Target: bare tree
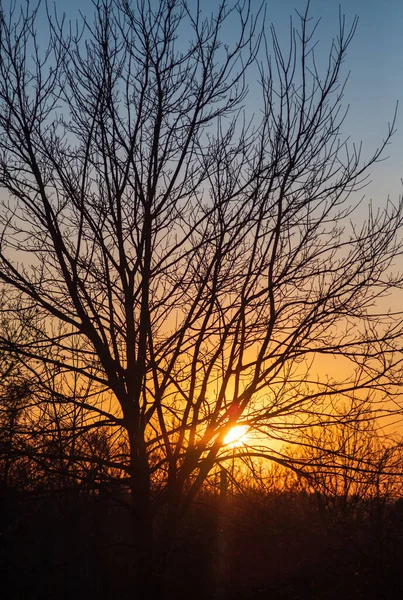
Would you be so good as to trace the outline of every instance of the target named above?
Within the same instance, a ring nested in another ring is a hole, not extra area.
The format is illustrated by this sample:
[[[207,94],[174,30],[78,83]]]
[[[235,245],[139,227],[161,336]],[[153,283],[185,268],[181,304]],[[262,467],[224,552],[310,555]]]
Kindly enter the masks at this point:
[[[7,291],[8,307],[18,318],[35,309],[35,342],[16,343],[3,336],[3,345],[23,359],[40,383],[51,367],[67,386],[71,376],[92,382],[88,398],[66,393],[64,397],[87,411],[87,419],[125,434],[129,451],[117,464],[131,490],[134,539],[145,562],[152,556],[156,517],[165,515],[167,535],[190,504],[218,460],[222,460],[224,434],[240,420],[269,437],[281,430],[282,437],[328,411],[331,399],[360,395],[381,398],[396,363],[394,348],[400,323],[390,315],[376,313],[375,302],[401,282],[390,273],[394,257],[400,252],[401,205],[371,212],[366,220],[355,211],[357,194],[366,181],[369,166],[377,161],[394,131],[392,122],[380,147],[364,162],[359,147],[347,145],[344,128],[342,63],[358,22],[346,27],[343,16],[329,51],[327,66],[322,74],[315,60],[315,32],[306,13],[297,16],[298,29],[291,28],[288,50],[283,50],[273,28],[268,36],[259,27],[264,11],[252,16],[250,3],[220,4],[211,17],[181,0],[144,1],[100,0],[95,3],[95,17],[74,26],[48,12],[48,43],[36,31],[36,17],[43,8],[17,7],[0,17],[0,184],[2,191],[0,275]],[[344,356],[343,378],[317,379],[314,359],[317,355]],[[262,108],[250,114],[247,84],[259,78]],[[231,23],[231,39],[224,44],[224,24]]]
[[[366,512],[368,504],[375,506],[400,495],[401,480],[400,459],[401,447],[392,436],[384,434],[374,419],[370,407],[361,406],[354,419],[350,423],[346,415],[341,415],[339,420],[324,428],[319,426],[308,428],[300,433],[299,446],[288,448],[288,453],[300,468],[301,482],[306,490],[317,493],[320,506],[325,511],[329,511],[333,516],[338,513],[343,521],[354,517],[357,509]]]

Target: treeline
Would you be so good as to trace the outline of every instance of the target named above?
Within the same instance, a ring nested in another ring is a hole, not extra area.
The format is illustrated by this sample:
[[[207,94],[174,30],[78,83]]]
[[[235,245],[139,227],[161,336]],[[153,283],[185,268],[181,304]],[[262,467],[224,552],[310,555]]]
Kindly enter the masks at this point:
[[[251,489],[222,498],[212,490],[203,492],[177,531],[167,571],[162,574],[167,598],[200,599],[223,596],[235,600],[255,598],[314,599],[333,599],[339,598],[364,599],[397,598],[402,591],[401,560],[403,549],[403,501],[392,497],[337,499],[303,491],[296,483],[288,489],[275,489],[265,493]],[[133,560],[125,489],[85,489],[78,486],[32,494],[15,488],[2,493],[1,520],[3,579],[7,584],[10,598],[76,598],[143,597],[132,585]],[[225,562],[219,560],[219,536],[225,539]],[[219,593],[222,585],[226,591],[225,595]],[[224,563],[226,572],[219,572]]]
[[[237,458],[217,466],[177,531],[168,564],[160,572],[167,598],[200,599],[220,596],[236,600],[254,598],[314,599],[351,598],[396,598],[402,590],[401,559],[403,552],[403,495],[401,473],[403,450],[399,444],[381,437],[367,414],[353,423],[305,430],[301,435],[301,443],[286,448],[270,466],[249,457]],[[0,438],[2,578],[7,583],[11,598],[78,598],[141,597],[133,587],[132,574],[135,570],[129,521],[130,495],[123,467],[127,459],[125,442],[115,429],[93,425],[75,412],[65,410],[59,393],[56,401],[41,396],[34,383],[15,371],[3,377]]]

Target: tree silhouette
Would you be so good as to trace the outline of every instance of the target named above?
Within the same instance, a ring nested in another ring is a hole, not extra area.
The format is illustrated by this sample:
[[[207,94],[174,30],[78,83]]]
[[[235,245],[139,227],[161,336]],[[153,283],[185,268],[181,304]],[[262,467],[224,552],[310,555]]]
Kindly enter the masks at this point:
[[[358,146],[349,146],[344,131],[342,64],[357,23],[348,28],[341,16],[337,37],[331,42],[326,70],[322,73],[315,60],[315,29],[306,13],[297,16],[298,29],[291,29],[288,49],[284,50],[273,28],[269,36],[257,24],[263,20],[263,10],[252,16],[250,3],[220,4],[210,17],[182,0],[142,1],[106,0],[95,2],[95,16],[74,26],[48,12],[48,42],[36,30],[37,9],[15,7],[0,20],[0,162],[1,210],[0,277],[4,284],[7,310],[18,320],[30,313],[31,340],[16,341],[3,333],[2,346],[22,361],[40,387],[56,386],[52,401],[86,415],[76,425],[82,432],[97,427],[124,441],[128,450],[106,460],[101,451],[98,461],[116,468],[130,488],[134,539],[140,572],[149,573],[155,534],[170,536],[217,462],[224,459],[223,440],[230,427],[241,421],[267,437],[292,434],[301,426],[332,419],[331,403],[364,397],[374,402],[382,398],[397,364],[394,352],[400,324],[390,314],[377,312],[375,302],[401,282],[390,274],[394,258],[400,250],[401,207],[390,204],[364,219],[353,194],[364,186],[370,166],[379,159],[393,132],[392,122],[380,147],[364,162]],[[343,376],[316,377],[316,356],[343,357]],[[247,86],[259,79],[260,105],[251,115]],[[77,449],[69,456],[97,461],[97,452],[83,455]],[[231,39],[223,43],[225,24],[231,25]]]

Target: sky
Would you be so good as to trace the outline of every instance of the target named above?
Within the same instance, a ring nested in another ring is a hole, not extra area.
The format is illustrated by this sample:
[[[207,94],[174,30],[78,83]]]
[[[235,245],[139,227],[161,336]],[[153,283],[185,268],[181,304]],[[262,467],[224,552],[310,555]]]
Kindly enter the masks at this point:
[[[345,16],[347,25],[351,24],[356,15],[359,19],[357,32],[349,48],[343,72],[350,75],[345,94],[345,104],[351,105],[344,127],[344,133],[351,136],[351,140],[357,143],[363,142],[364,156],[369,156],[382,140],[387,131],[388,122],[392,119],[396,104],[400,102],[396,125],[397,130],[385,155],[388,159],[370,169],[372,182],[364,191],[366,199],[372,199],[375,205],[382,206],[389,195],[392,201],[397,199],[402,191],[403,163],[403,54],[401,34],[403,30],[403,2],[398,0],[310,0],[310,13],[314,21],[320,19],[317,35],[319,42],[319,52],[326,56],[331,40],[338,32],[338,22],[339,8]],[[290,14],[297,19],[296,10],[303,11],[306,6],[306,0],[266,0],[266,16],[267,24],[273,23],[281,39],[287,40]],[[73,20],[81,11],[88,16],[92,13],[91,0],[70,0],[68,4],[61,0],[54,0],[59,11],[66,11]],[[213,11],[218,4],[218,0],[202,0],[201,5],[204,12]],[[255,12],[262,0],[251,0]],[[3,0],[4,9],[11,0]],[[196,4],[196,0],[189,0],[189,5]]]
[[[369,157],[381,143],[388,130],[388,123],[393,117],[396,103],[400,102],[396,125],[397,130],[385,155],[385,160],[371,168],[372,183],[360,194],[365,194],[364,208],[371,198],[376,206],[383,207],[388,197],[393,201],[397,200],[402,191],[403,165],[403,55],[402,46],[403,16],[403,0],[322,0],[310,0],[310,13],[314,21],[321,19],[317,31],[319,57],[326,57],[333,37],[338,34],[339,6],[346,19],[347,28],[356,15],[359,19],[357,31],[349,49],[344,67],[344,75],[350,74],[345,93],[345,105],[351,105],[342,132],[358,145],[362,141],[364,157]],[[274,24],[279,38],[286,48],[289,31],[289,15],[299,20],[295,10],[304,11],[307,0],[267,0],[266,18],[267,25]],[[93,10],[90,0],[69,0],[68,4],[61,0],[54,0],[59,12],[66,11],[69,18],[78,17],[80,10],[89,17]],[[201,4],[205,13],[215,9],[218,0],[202,0]],[[3,0],[2,6],[6,12],[11,0]],[[258,9],[261,0],[251,0],[252,6]],[[232,32],[223,30],[223,36],[230,36]],[[197,0],[188,0],[190,6]],[[397,267],[403,269],[403,263]]]
[[[350,107],[344,129],[354,142],[363,142],[364,155],[369,155],[371,151],[377,147],[387,131],[387,124],[392,118],[396,104],[400,103],[396,124],[397,130],[385,155],[390,158],[371,169],[373,182],[365,192],[366,197],[372,198],[377,205],[382,205],[389,194],[392,201],[401,194],[403,171],[403,56],[401,31],[403,31],[403,2],[399,0],[345,0],[341,3],[337,0],[311,0],[310,8],[313,18],[321,18],[318,30],[318,38],[327,44],[337,32],[339,3],[348,25],[357,14],[359,19],[357,31],[349,49],[344,67],[346,73],[350,72],[349,80],[346,88],[345,101]],[[280,6],[273,11],[273,22],[283,22],[287,12],[291,14],[294,8],[305,7],[305,0],[283,0]]]
[[[400,102],[396,125],[397,130],[385,155],[385,161],[371,168],[372,183],[364,190],[365,197],[364,206],[370,198],[376,206],[383,206],[389,196],[392,201],[397,200],[402,190],[403,162],[403,56],[401,33],[403,29],[403,2],[399,0],[343,0],[310,0],[310,13],[314,21],[321,19],[316,33],[319,41],[318,56],[327,57],[332,38],[338,33],[338,20],[339,10],[345,15],[347,27],[357,15],[359,19],[357,32],[349,48],[344,67],[344,75],[350,74],[345,93],[345,105],[351,105],[342,132],[356,143],[363,142],[363,155],[368,158],[386,135],[388,123],[393,117],[396,103]],[[287,48],[290,14],[298,21],[296,10],[303,11],[306,6],[306,0],[266,0],[266,25],[274,24],[280,39]],[[93,11],[91,0],[69,0],[68,4],[62,0],[54,0],[59,13],[65,11],[72,20],[79,16],[80,10],[89,17]],[[201,7],[206,14],[216,9],[218,0],[202,0]],[[262,0],[251,0],[253,8],[256,12]],[[3,0],[5,13],[12,0]],[[188,0],[189,5],[196,4],[196,0]],[[231,35],[231,31],[224,31],[223,35]]]

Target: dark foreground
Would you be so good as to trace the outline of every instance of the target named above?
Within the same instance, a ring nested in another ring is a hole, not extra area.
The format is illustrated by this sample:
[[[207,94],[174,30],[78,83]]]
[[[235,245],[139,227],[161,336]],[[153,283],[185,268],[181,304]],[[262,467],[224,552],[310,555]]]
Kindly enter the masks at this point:
[[[220,597],[229,600],[277,599],[288,600],[397,600],[403,591],[403,504],[400,500],[382,499],[325,502],[320,497],[304,494],[275,493],[267,495],[251,493],[241,498],[228,498],[225,505],[216,495],[204,494],[178,532],[165,575],[160,574],[165,600],[200,600]],[[32,496],[7,490],[1,497],[1,579],[9,590],[4,598],[50,599],[105,598],[134,599],[147,597],[147,592],[134,589],[130,574],[133,569],[126,510],[109,496],[97,493],[85,494],[76,491]]]

